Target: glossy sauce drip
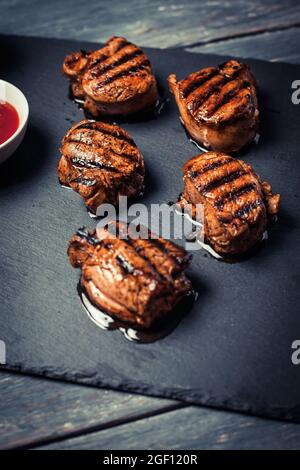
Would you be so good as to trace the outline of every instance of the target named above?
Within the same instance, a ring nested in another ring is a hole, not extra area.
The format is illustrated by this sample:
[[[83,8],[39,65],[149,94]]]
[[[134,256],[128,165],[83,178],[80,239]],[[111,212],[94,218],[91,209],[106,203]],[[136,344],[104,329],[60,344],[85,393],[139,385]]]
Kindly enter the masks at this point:
[[[190,142],[196,146],[200,151],[204,152],[208,152],[210,150],[206,148],[201,146],[200,144],[190,137],[189,138]]]
[[[179,118],[179,120],[184,130],[187,137],[191,143],[197,147],[200,151],[205,152],[207,152],[211,149],[205,148],[207,147],[202,146],[196,141],[193,139],[187,130],[184,124],[184,122],[180,115]]]
[[[262,246],[268,239],[268,232],[266,229],[263,234],[261,239],[251,248],[246,252],[240,254],[230,255],[221,255],[215,252],[211,246],[205,243],[198,241],[203,249],[211,256],[222,262],[229,263],[227,264],[232,264],[244,261],[250,258],[256,254]]]
[[[98,218],[97,214],[94,213],[87,208],[87,210],[89,217],[93,219],[97,219]]]
[[[167,319],[158,323],[155,327],[148,330],[138,330],[131,326],[121,321],[114,318],[94,305],[90,300],[80,282],[78,283],[78,292],[82,303],[90,319],[99,327],[104,330],[119,330],[127,340],[140,343],[151,343],[167,336],[174,330],[184,316],[185,317],[191,309],[198,296],[193,290],[183,299],[179,303],[171,313]]]
[[[16,131],[19,125],[19,117],[17,112],[15,108],[10,104],[6,102],[0,102],[0,145],[7,141]]]

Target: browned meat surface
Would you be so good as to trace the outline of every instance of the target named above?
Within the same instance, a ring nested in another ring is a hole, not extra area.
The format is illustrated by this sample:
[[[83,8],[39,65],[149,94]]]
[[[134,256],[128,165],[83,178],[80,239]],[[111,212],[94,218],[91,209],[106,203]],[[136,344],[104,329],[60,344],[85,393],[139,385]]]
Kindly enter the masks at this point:
[[[262,182],[249,165],[242,161],[234,159],[224,153],[208,152],[193,158],[186,163],[183,168],[184,191],[180,203],[184,206],[187,202],[194,205],[199,203],[204,205],[204,229],[205,241],[218,253],[222,255],[232,255],[242,253],[250,249],[256,242],[260,241],[267,226],[268,220],[276,217],[279,208],[280,194],[273,194],[271,186],[267,182]]]
[[[137,239],[131,237],[126,224],[120,223],[116,225],[120,233],[128,235],[127,237],[114,236],[107,227],[88,232],[81,228],[72,238],[67,251],[71,265],[82,270],[81,283],[82,287],[92,303],[101,310],[109,314],[113,317],[137,328],[146,329],[150,327],[157,321],[169,315],[180,300],[191,292],[191,284],[184,272],[190,261],[190,257],[185,250],[169,241],[161,238]]]
[[[103,48],[92,52],[81,51],[68,55],[65,59],[63,66],[64,74],[70,79],[74,97],[84,100],[84,107],[95,117],[103,115],[121,114],[125,115],[137,112],[154,105],[157,99],[157,86],[150,62],[147,57],[140,48],[121,37],[114,37],[109,39]]]
[[[231,152],[237,151],[253,140],[257,132],[259,114],[257,102],[255,78],[247,66],[235,60],[231,60],[217,67],[210,67],[191,74],[179,82],[174,74],[170,75],[168,80],[170,89],[174,95],[179,109],[182,122],[193,139],[201,145],[207,148],[218,151]]]
[[[96,213],[97,207],[104,203],[116,204],[120,195],[132,197],[140,193],[143,186],[144,176],[144,160],[139,150],[130,136],[125,130],[115,125],[99,122],[84,120],[73,126],[62,140],[61,151],[61,158],[58,164],[58,175],[60,183],[73,189],[81,195],[90,211]]]

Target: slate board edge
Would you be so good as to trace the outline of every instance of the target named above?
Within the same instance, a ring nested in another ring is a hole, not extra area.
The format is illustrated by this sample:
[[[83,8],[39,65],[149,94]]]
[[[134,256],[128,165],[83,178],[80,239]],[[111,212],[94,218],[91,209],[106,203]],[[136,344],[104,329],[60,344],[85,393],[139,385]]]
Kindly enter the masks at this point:
[[[214,409],[231,411],[269,419],[277,419],[296,423],[300,423],[300,404],[289,410],[283,409],[275,404],[263,403],[257,402],[253,405],[247,403],[243,400],[230,396],[225,398],[210,394],[203,394],[200,389],[189,390],[189,397],[186,396],[186,390],[170,389],[162,388],[145,383],[141,384],[126,382],[123,380],[105,380],[99,375],[74,374],[64,371],[60,372],[51,370],[51,368],[43,367],[43,370],[39,369],[29,368],[24,369],[21,365],[15,365],[8,368],[4,366],[0,366],[0,372],[5,370],[35,377],[43,377],[69,383],[80,384],[93,387],[142,395],[153,397],[177,400],[188,405],[199,405]]]

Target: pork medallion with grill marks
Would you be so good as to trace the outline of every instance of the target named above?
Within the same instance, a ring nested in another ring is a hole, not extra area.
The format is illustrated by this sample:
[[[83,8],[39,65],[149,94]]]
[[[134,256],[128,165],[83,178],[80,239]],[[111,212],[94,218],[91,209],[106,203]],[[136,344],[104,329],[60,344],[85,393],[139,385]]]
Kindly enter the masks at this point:
[[[148,239],[133,238],[126,223],[113,223],[106,227],[88,232],[84,229],[80,229],[70,240],[68,251],[69,260],[72,266],[82,270],[81,281],[81,287],[94,306],[107,313],[113,317],[139,329],[147,329],[151,327],[158,321],[168,316],[179,302],[192,291],[192,286],[184,271],[190,262],[190,257],[184,249],[165,239],[156,237],[150,234]]]
[[[168,80],[170,89],[174,95],[179,109],[182,122],[193,139],[201,145],[212,150],[228,152],[236,152],[254,139],[257,133],[259,115],[256,91],[256,81],[248,66],[235,60],[230,60],[217,67],[209,67],[191,74],[179,82],[174,74],[170,75]]]
[[[63,66],[64,74],[70,79],[73,96],[78,99],[84,100],[84,108],[94,116],[118,114],[125,115],[138,112],[152,106],[156,103],[158,95],[156,82],[149,59],[140,48],[121,37],[114,37],[109,39],[103,48],[92,52],[81,51],[68,55],[65,59]]]
[[[179,202],[183,207],[188,203],[194,205],[199,203],[204,205],[204,234],[205,240],[219,255],[234,255],[242,253],[248,250],[261,240],[266,229],[268,222],[276,217],[279,209],[280,195],[274,194],[269,183],[261,181],[250,165],[240,160],[235,159],[223,153],[208,152],[193,158],[186,163],[183,168],[184,191]]]
[[[144,176],[144,162],[143,157],[130,135],[121,127],[107,123],[84,120],[73,126],[67,133],[63,139],[60,151],[62,155],[58,164],[58,177],[61,184],[72,188],[82,196],[88,208],[92,213],[96,213],[97,207],[104,203],[116,204],[120,195],[131,197],[138,195],[143,188]]]

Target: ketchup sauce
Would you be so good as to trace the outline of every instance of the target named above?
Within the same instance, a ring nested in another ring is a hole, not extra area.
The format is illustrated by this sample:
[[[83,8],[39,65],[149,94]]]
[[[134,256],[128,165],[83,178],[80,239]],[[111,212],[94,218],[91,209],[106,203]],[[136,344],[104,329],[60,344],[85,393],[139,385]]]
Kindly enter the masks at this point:
[[[5,142],[15,133],[18,128],[19,124],[19,117],[17,112],[15,108],[10,104],[6,102],[0,102],[0,145]]]

